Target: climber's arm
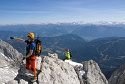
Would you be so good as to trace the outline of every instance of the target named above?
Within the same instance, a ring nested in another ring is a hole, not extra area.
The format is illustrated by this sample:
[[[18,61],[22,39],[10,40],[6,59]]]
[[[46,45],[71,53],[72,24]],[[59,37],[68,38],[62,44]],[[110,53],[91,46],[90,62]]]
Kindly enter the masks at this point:
[[[17,41],[25,42],[25,40],[21,38],[14,38],[14,40],[19,40]]]
[[[21,38],[10,37],[10,39],[19,40],[17,41],[25,42],[25,40]]]

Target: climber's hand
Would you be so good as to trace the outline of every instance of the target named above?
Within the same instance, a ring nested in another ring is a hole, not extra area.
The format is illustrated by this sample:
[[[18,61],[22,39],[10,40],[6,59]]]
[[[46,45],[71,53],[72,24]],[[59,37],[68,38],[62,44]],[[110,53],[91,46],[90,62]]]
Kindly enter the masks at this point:
[[[10,39],[14,39],[16,37],[10,37]]]

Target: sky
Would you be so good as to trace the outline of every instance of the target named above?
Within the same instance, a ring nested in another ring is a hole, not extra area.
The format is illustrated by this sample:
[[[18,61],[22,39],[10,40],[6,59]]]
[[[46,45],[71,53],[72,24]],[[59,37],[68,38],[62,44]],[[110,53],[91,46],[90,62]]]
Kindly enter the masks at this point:
[[[47,23],[66,22],[79,22],[81,21],[86,22],[105,21],[110,21],[125,22],[125,0],[0,0],[0,24],[32,24]]]

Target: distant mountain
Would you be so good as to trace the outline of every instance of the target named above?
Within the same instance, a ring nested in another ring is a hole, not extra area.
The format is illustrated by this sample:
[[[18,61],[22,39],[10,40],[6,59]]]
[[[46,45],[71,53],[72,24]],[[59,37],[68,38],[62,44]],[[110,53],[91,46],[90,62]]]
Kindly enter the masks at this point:
[[[10,36],[19,37],[23,38],[26,37],[27,32],[14,31],[10,31],[6,30],[8,31],[2,30],[0,30],[0,39],[5,40],[9,40],[10,38],[9,39]]]
[[[125,36],[125,32],[124,34],[125,30],[125,26],[120,27],[120,26],[105,25],[90,25],[86,26],[80,27],[76,29],[72,32],[72,33],[82,37],[84,38],[87,37],[91,38],[90,37],[94,39],[97,38],[111,37],[115,36],[116,37],[121,37]]]
[[[80,21],[80,22],[75,23],[78,24],[83,24],[96,25],[113,25],[115,26],[118,25],[116,26],[121,25],[125,25],[125,22],[121,22],[111,21],[101,21],[89,22],[84,22]]]
[[[36,36],[40,35],[42,37],[52,37],[68,34],[75,34],[85,39],[90,41],[91,40],[99,38],[110,37],[114,37],[112,36],[119,37],[124,37],[125,35],[125,23],[109,22],[104,22],[88,23],[81,23],[83,22],[78,23],[72,22],[74,23],[64,23],[50,24],[52,23],[48,24],[28,24],[22,25],[24,24],[16,25],[2,25],[0,26],[0,30],[7,31],[15,32],[15,33],[19,32],[20,33],[24,33],[24,32],[26,33],[30,31],[34,32]]]
[[[71,27],[70,26],[70,25],[65,25],[61,24],[63,25],[55,24],[31,24],[27,25],[6,25],[2,26],[4,25],[0,26],[0,30],[5,31],[11,31],[16,33],[17,32],[23,33],[24,32],[32,32],[30,31],[34,32],[36,36],[39,35],[43,37],[47,36],[48,37],[58,36],[66,34],[70,34],[69,33],[70,30],[71,32],[71,29],[69,28],[74,28],[72,26],[72,24]],[[67,29],[69,29],[69,31],[68,31]]]
[[[43,46],[45,43],[46,47],[54,46],[65,47],[63,48],[70,47],[68,48],[72,47],[71,48],[75,46],[79,46],[77,47],[82,46],[80,45],[85,43],[85,40],[78,36],[73,34],[68,34],[64,35],[55,37],[42,37],[41,40],[43,40]]]

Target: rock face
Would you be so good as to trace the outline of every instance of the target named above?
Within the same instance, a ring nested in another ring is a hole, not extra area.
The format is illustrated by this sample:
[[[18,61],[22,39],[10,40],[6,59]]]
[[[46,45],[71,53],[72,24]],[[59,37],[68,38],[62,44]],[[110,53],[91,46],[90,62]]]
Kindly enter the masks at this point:
[[[90,61],[86,61],[82,63],[83,65],[83,69],[85,72],[85,74],[83,76],[83,80],[84,84],[108,84],[108,82],[104,75],[101,71],[98,65],[95,61],[91,60]]]
[[[15,65],[18,66],[19,66],[20,63],[22,59],[22,54],[20,53],[9,44],[3,41],[0,41],[0,54],[2,55],[1,58],[6,60],[8,62],[14,65],[15,67]]]
[[[19,67],[18,67],[20,63],[20,61],[22,58],[22,54],[20,53],[12,47],[12,46],[5,42],[0,40],[0,76],[1,74],[0,79],[0,84],[5,83],[3,82],[7,82],[14,79],[17,74],[18,70]]]
[[[109,80],[109,84],[125,84],[125,65],[120,66],[118,69],[117,69],[114,71]]]
[[[41,63],[42,67],[41,66],[42,73],[41,71],[38,75],[38,80],[32,84],[108,84],[108,83],[105,77],[102,73],[97,63],[93,61],[92,60],[83,62],[83,66],[82,67],[81,64],[73,62],[68,63],[63,61],[59,59],[58,60],[58,55],[56,54],[48,54],[48,56],[44,56],[43,58],[43,62]],[[31,74],[27,71],[26,70],[24,65],[23,64],[18,72],[18,74],[15,78],[15,80],[10,81],[7,83],[5,84],[29,84],[31,83],[29,79],[30,78],[34,75]],[[76,66],[72,66],[76,64],[77,64]],[[79,64],[80,66],[78,66]]]
[[[38,81],[33,84],[80,84],[80,82],[78,78],[78,76],[74,69],[74,67],[68,63],[65,62],[57,58],[57,54],[47,54],[50,56],[44,56],[43,59],[41,70],[43,71],[39,73],[38,76]],[[31,83],[29,79],[27,78],[32,78],[33,75],[31,74],[27,71],[26,70],[24,65],[22,65],[20,71],[19,69],[18,74],[16,78],[14,78],[18,81],[17,83],[13,80],[14,81],[10,81],[10,82],[14,82],[14,84],[23,84]],[[23,80],[21,79],[25,80],[25,82],[20,80]],[[8,84],[9,84],[9,82],[7,83]],[[22,83],[23,82],[25,83]]]
[[[39,79],[38,83],[39,82],[41,84],[80,84],[80,82],[76,73],[72,65],[69,64],[64,62],[61,60],[55,58],[54,60],[54,58],[46,57],[45,56],[42,68],[42,72],[44,73],[40,73],[38,77]]]

